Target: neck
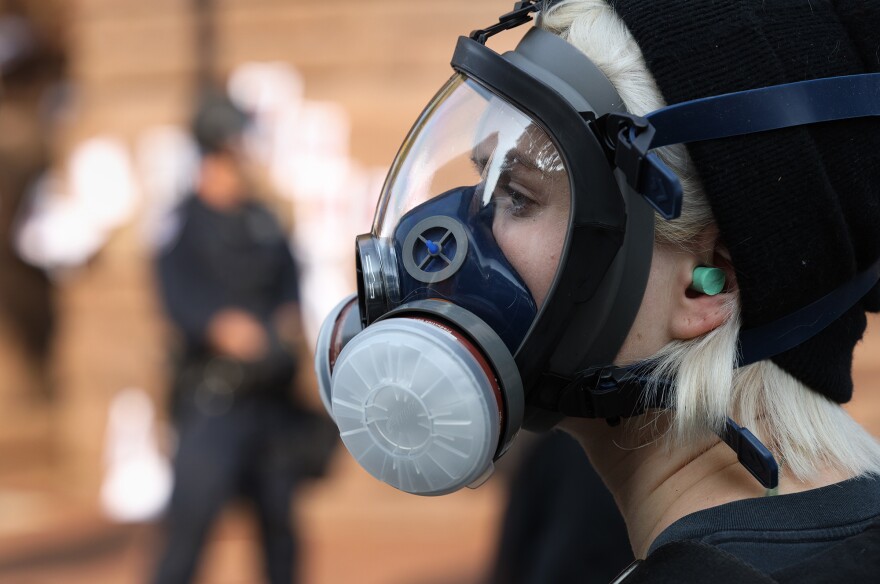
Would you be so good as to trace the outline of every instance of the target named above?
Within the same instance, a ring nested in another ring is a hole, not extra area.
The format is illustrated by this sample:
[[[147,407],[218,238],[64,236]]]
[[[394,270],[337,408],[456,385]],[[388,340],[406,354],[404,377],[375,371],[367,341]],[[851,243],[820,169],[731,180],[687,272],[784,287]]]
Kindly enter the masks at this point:
[[[765,490],[737,461],[735,453],[719,439],[710,440],[698,448],[670,450],[663,445],[663,440],[633,444],[631,428],[645,427],[645,418],[639,418],[612,428],[601,420],[567,419],[563,424],[564,429],[576,437],[613,495],[625,520],[635,556],[644,559],[651,544],[660,533],[677,520],[689,514],[737,500],[765,496]],[[791,493],[811,489],[841,481],[849,477],[837,472],[822,473],[811,482],[801,482],[790,477],[782,470],[780,477],[780,493]]]

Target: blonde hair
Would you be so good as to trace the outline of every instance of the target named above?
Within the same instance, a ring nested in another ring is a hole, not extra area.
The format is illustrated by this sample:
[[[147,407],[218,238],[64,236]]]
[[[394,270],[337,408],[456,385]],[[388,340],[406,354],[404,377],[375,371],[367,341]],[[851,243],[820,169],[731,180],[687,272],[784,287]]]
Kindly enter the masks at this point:
[[[670,428],[664,437],[671,448],[703,443],[723,428],[728,416],[757,435],[791,474],[799,480],[808,480],[824,469],[834,469],[850,474],[880,473],[880,444],[848,415],[841,406],[807,387],[769,360],[736,369],[737,341],[740,329],[739,300],[737,296],[730,307],[730,317],[722,326],[697,339],[671,342],[650,360],[658,374],[674,380]],[[642,115],[665,105],[639,47],[624,23],[605,0],[564,0],[541,15],[539,26],[563,38],[586,54],[608,77],[631,113]],[[684,193],[682,217],[672,221],[656,220],[655,245],[673,245],[692,250],[697,238],[715,223],[710,207],[685,149],[681,145],[662,149],[657,153],[680,178]]]

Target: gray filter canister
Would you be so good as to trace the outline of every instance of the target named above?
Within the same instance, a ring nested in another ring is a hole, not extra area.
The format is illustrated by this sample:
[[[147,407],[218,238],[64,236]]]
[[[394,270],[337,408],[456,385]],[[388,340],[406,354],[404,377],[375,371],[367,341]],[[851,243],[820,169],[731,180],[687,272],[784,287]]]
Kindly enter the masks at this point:
[[[392,318],[374,324],[351,340],[341,353],[332,376],[332,412],[345,446],[365,470],[378,479],[406,492],[423,495],[442,495],[479,481],[491,473],[493,457],[498,445],[501,421],[497,384],[471,344],[439,323],[419,318]]]

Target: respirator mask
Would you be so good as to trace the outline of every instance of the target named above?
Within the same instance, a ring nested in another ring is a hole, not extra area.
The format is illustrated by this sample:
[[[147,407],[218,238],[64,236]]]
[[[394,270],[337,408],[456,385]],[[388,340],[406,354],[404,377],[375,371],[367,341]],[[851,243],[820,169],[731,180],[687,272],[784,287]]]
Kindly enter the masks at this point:
[[[643,118],[627,114],[614,87],[587,57],[557,36],[533,27],[512,52],[499,55],[484,45],[494,33],[528,22],[537,4],[522,1],[496,25],[460,38],[451,62],[455,73],[428,105],[401,146],[383,188],[371,232],[356,239],[357,294],[342,301],[324,321],[316,348],[316,366],[323,401],[350,453],[375,477],[410,494],[439,495],[482,483],[521,428],[547,430],[564,416],[604,418],[612,422],[665,404],[662,390],[651,404],[643,394],[645,382],[636,369],[611,366],[638,312],[650,270],[655,213],[672,220],[681,210],[681,187],[675,175],[649,150],[664,145],[762,130],[760,119],[749,127],[708,125],[726,105],[709,99],[666,108]],[[775,460],[732,421],[726,439],[764,483],[775,481]],[[780,348],[778,342],[761,348],[761,340],[780,336],[771,328],[756,332],[746,348],[753,362]],[[804,118],[767,122],[772,128],[814,122],[815,110]]]
[[[533,29],[513,52],[501,57],[473,38],[461,38],[452,61],[455,74],[429,104],[403,144],[385,183],[371,233],[356,238],[358,295],[344,301],[326,318],[316,350],[322,395],[348,450],[374,476],[404,491],[427,495],[442,494],[481,482],[524,424],[552,427],[559,415],[527,409],[525,388],[534,384],[549,359],[571,367],[558,373],[573,373],[594,343],[599,354],[589,360],[605,363],[614,358],[614,348],[581,338],[563,351],[553,351],[579,306],[578,322],[590,322],[595,337],[612,328],[621,342],[639,304],[640,292],[633,294],[623,310],[612,311],[617,291],[628,275],[632,290],[643,290],[650,259],[653,213],[643,200],[634,200],[630,211],[597,139],[587,125],[590,119],[621,108],[621,101],[605,77],[574,48],[551,34]],[[554,68],[574,74],[580,87],[574,88],[551,72]],[[638,241],[625,242],[627,223],[640,222]],[[624,254],[638,256],[638,269],[626,268]]]

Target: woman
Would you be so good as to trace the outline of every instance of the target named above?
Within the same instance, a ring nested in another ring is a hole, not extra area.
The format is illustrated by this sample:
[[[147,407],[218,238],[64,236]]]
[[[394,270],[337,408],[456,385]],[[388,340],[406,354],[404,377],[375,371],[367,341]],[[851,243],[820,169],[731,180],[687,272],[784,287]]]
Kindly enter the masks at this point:
[[[359,238],[360,322],[367,327],[328,360],[324,394],[348,448],[372,474],[410,493],[439,494],[473,482],[503,453],[518,429],[559,424],[578,439],[621,508],[636,558],[648,558],[626,581],[848,581],[880,573],[872,548],[880,550],[880,445],[839,406],[850,399],[852,351],[865,329],[865,312],[880,309],[876,284],[880,267],[880,142],[878,77],[856,76],[880,71],[880,7],[853,2],[764,1],[727,3],[671,0],[564,0],[543,8],[538,25],[581,51],[532,30],[514,52],[499,56],[482,47],[489,36],[523,22],[537,7],[522,1],[499,24],[460,40],[452,64],[458,73],[428,107],[392,167],[372,234]],[[340,323],[351,317],[341,305],[324,336],[345,345]],[[457,410],[469,384],[488,407]],[[458,353],[486,357],[456,369]],[[463,179],[465,152],[475,176]],[[440,392],[450,403],[430,403]]]

